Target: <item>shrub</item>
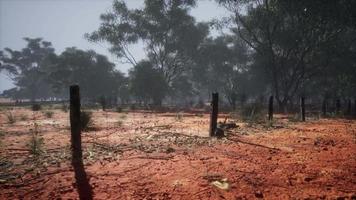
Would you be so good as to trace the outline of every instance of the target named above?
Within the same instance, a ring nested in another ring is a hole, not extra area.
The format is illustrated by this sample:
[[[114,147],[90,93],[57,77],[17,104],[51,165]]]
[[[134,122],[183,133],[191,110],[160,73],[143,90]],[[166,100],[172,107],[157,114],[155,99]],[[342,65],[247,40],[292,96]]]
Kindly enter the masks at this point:
[[[81,130],[86,130],[92,126],[93,124],[92,117],[92,113],[87,111],[81,111],[80,118],[81,116]]]
[[[30,140],[27,146],[29,147],[30,151],[30,153],[36,156],[41,155],[39,154],[43,153],[43,147],[44,141],[43,137],[39,136],[38,133],[39,133],[38,129],[38,125],[39,124],[35,123],[35,127]]]
[[[13,112],[10,112],[6,113],[6,115],[7,119],[10,124],[14,124],[16,122],[16,118],[15,117],[12,113]]]
[[[38,111],[41,110],[41,105],[39,104],[33,104],[31,108],[33,112],[34,111]]]
[[[242,119],[242,120],[247,121],[251,123],[252,122],[258,122],[263,120],[264,118],[263,108],[261,104],[258,104],[254,103],[256,104],[252,104],[244,106],[241,110],[240,115]]]
[[[52,118],[54,113],[53,111],[47,111],[44,113],[47,118]]]

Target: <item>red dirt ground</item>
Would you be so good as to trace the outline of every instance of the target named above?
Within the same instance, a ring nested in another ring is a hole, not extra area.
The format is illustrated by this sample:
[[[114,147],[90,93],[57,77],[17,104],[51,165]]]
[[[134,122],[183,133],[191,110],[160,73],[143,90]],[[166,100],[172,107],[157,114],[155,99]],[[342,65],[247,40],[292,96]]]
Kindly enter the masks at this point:
[[[356,199],[356,121],[341,119],[324,119],[316,120],[308,119],[308,122],[289,122],[287,118],[280,116],[272,126],[261,124],[247,124],[237,120],[238,127],[229,131],[227,138],[220,139],[208,138],[208,125],[209,115],[181,113],[150,113],[136,112],[122,113],[94,111],[94,129],[83,133],[83,145],[84,165],[95,199],[260,199]],[[0,199],[79,199],[69,148],[70,136],[68,114],[58,110],[53,110],[54,114],[53,118],[45,118],[45,111],[35,112],[25,109],[1,110],[0,121],[1,140],[0,147]],[[38,125],[37,131],[44,140],[43,152],[38,156],[30,155],[28,144],[35,130],[34,122]],[[229,184],[227,188],[222,189],[212,184],[214,180]],[[11,125],[6,118],[10,111],[17,120]],[[226,114],[219,117],[221,122],[227,117],[228,121],[234,121]]]

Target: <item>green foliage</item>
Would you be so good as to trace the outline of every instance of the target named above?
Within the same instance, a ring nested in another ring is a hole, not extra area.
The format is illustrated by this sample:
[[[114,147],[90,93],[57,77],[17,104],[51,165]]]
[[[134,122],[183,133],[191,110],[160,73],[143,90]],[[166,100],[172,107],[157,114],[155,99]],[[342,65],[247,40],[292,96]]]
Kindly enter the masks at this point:
[[[129,49],[130,45],[143,41],[147,55],[148,60],[152,63],[153,67],[161,72],[166,83],[170,86],[179,76],[183,75],[187,68],[192,62],[192,57],[201,43],[208,34],[209,30],[208,25],[203,23],[196,23],[194,18],[189,14],[189,10],[195,5],[195,0],[183,1],[179,0],[167,1],[144,1],[144,7],[140,9],[128,9],[124,1],[115,0],[112,7],[112,11],[101,15],[101,24],[99,29],[85,36],[91,41],[98,42],[108,42],[111,46],[110,51],[118,56],[123,62],[130,63],[133,67],[139,64]]]
[[[3,69],[11,74],[12,79],[17,87],[10,90],[4,92],[9,96],[15,98],[21,98],[25,97],[29,98],[33,100],[40,97],[48,97],[51,93],[50,87],[47,80],[46,68],[48,67],[47,56],[54,54],[54,50],[50,42],[45,41],[40,38],[24,38],[27,44],[26,47],[19,51],[13,50],[9,48],[5,48],[4,52],[0,52],[0,60],[2,64],[0,67],[0,71]]]
[[[130,83],[131,83],[130,87],[132,94],[136,97],[146,105],[152,101],[154,105],[161,105],[162,100],[166,96],[168,91],[168,87],[163,75],[159,70],[154,69],[151,63],[147,61],[142,61],[137,65],[129,72],[130,78]]]
[[[93,126],[92,113],[87,111],[81,111],[80,115],[81,119],[81,130],[85,131],[86,130],[87,130]]]
[[[113,94],[117,95],[125,80],[124,75],[115,69],[115,65],[109,61],[106,56],[98,54],[93,51],[86,51],[73,48],[68,48],[58,56],[53,56],[50,60],[50,78],[52,86],[57,93],[66,92],[70,85],[75,84],[79,84],[81,91],[81,97],[95,99],[99,96],[109,96]]]
[[[41,155],[44,151],[43,149],[44,143],[44,139],[39,134],[39,128],[37,123],[35,123],[34,126],[34,130],[32,132],[31,138],[27,145],[29,147],[30,151],[31,154],[37,156]]]

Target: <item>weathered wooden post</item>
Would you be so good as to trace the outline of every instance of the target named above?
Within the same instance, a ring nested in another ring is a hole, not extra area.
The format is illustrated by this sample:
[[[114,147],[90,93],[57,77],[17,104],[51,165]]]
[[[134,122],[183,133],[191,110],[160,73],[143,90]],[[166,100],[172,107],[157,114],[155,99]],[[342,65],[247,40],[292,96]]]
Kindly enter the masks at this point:
[[[337,99],[336,102],[336,114],[339,114],[341,106],[341,104],[340,99]]]
[[[80,99],[79,86],[77,85],[71,85],[70,88],[70,114],[71,136],[71,140],[72,160],[72,164],[74,171],[76,183],[77,188],[80,200],[93,200],[93,194],[92,189],[89,183],[82,159],[81,135],[80,103]]]
[[[268,117],[269,121],[272,121],[273,119],[273,105],[274,97],[272,96],[270,96],[269,101],[268,113]]]
[[[212,100],[211,105],[212,111],[211,109],[210,125],[210,129],[209,133],[210,137],[215,136],[215,134],[217,127],[218,110],[218,93],[212,93]]]
[[[72,162],[76,162],[80,161],[82,157],[81,140],[81,130],[80,109],[80,99],[79,86],[77,85],[74,85],[70,86],[70,116],[71,136],[71,142],[72,158]]]
[[[301,121],[303,121],[304,123],[305,119],[305,99],[303,95],[300,99],[300,107],[301,117]]]

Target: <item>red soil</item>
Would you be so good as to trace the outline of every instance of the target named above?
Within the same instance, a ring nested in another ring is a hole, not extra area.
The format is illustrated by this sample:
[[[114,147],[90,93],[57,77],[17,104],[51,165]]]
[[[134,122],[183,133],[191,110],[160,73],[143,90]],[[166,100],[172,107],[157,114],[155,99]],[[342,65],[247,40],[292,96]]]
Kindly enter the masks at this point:
[[[197,115],[185,113],[166,113],[162,114],[131,112],[127,114],[121,113],[94,111],[94,130],[83,133],[83,149],[85,170],[92,188],[94,199],[255,199],[259,198],[270,199],[356,199],[356,121],[331,119],[311,120],[305,123],[293,122],[279,118],[276,125],[272,127],[257,125],[250,126],[242,122],[238,123],[239,127],[230,131],[227,138],[220,139],[208,138],[208,115]],[[47,119],[42,112],[33,113],[24,109],[16,109],[11,111],[18,120],[13,124],[8,124],[6,114],[10,111],[1,111],[0,120],[1,139],[0,150],[0,199],[79,199],[73,167],[71,165],[69,148],[70,140],[68,114],[55,109],[53,119]],[[44,152],[37,157],[30,155],[28,144],[31,137],[35,121],[38,125],[38,132],[44,139]],[[221,189],[212,184],[213,181],[227,182],[229,189]],[[21,115],[29,116],[27,120],[21,121]],[[224,120],[226,116],[221,116],[220,121]]]

